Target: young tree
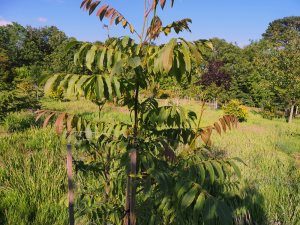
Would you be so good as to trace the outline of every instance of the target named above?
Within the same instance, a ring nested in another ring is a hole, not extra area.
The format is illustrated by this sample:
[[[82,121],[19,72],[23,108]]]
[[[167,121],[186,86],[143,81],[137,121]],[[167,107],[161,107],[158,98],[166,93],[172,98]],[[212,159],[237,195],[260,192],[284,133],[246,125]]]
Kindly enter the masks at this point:
[[[110,5],[104,4],[100,1],[84,0],[80,6],[91,14],[99,7],[96,14],[102,21],[105,17],[112,23],[119,24],[137,36],[138,44],[131,38],[126,36],[109,40],[103,44],[80,43],[74,42],[70,46],[79,45],[79,49],[74,58],[75,63],[84,66],[91,71],[91,75],[73,75],[57,74],[50,78],[46,84],[45,89],[46,94],[54,90],[63,89],[66,97],[77,96],[83,96],[99,105],[116,97],[120,104],[127,106],[134,116],[131,124],[123,123],[110,124],[105,121],[97,122],[90,121],[79,116],[60,112],[55,123],[56,129],[60,134],[65,127],[69,135],[74,130],[79,131],[79,139],[88,143],[88,148],[96,151],[90,155],[97,162],[91,162],[88,168],[99,173],[103,184],[104,194],[98,198],[106,205],[99,210],[99,217],[97,221],[106,224],[111,223],[120,224],[122,220],[124,224],[129,225],[142,224],[188,224],[197,223],[199,219],[209,221],[214,219],[222,221],[226,224],[230,224],[232,219],[232,213],[226,205],[218,187],[226,182],[231,183],[231,177],[232,171],[239,176],[239,170],[232,159],[215,159],[202,147],[211,145],[210,137],[214,129],[219,133],[236,126],[238,120],[231,116],[226,116],[212,126],[205,128],[200,127],[201,115],[195,125],[197,115],[193,112],[188,112],[181,107],[173,105],[160,106],[154,98],[141,99],[140,91],[149,87],[152,82],[156,82],[163,76],[174,76],[179,83],[184,76],[191,81],[191,76],[197,71],[202,60],[202,50],[212,47],[208,41],[189,42],[181,38],[173,38],[168,43],[159,46],[151,44],[161,35],[169,35],[173,30],[177,33],[184,30],[189,30],[190,19],[184,19],[164,26],[158,14],[158,7],[165,8],[168,1],[173,7],[174,1],[160,0],[144,1],[143,28],[140,32],[118,11]],[[38,111],[39,117],[46,115],[45,125],[58,113],[45,110]],[[124,209],[119,207],[124,202]],[[102,75],[95,75],[97,71]]]

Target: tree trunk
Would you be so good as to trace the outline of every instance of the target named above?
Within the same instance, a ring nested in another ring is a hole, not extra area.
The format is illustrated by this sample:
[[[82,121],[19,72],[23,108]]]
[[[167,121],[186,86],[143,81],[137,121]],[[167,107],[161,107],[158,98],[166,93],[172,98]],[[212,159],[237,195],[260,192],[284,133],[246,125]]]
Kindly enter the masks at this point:
[[[299,115],[298,114],[298,112],[299,106],[296,107],[295,116]]]
[[[218,101],[216,97],[215,100],[215,108],[213,109],[217,110],[218,108]]]
[[[291,123],[293,118],[294,113],[294,109],[295,105],[293,103],[290,110],[290,113],[288,123]]]
[[[67,147],[67,167],[68,185],[68,190],[69,208],[69,219],[70,225],[74,225],[75,224],[74,211],[74,189],[73,182],[72,165],[72,159],[71,144],[68,144]]]

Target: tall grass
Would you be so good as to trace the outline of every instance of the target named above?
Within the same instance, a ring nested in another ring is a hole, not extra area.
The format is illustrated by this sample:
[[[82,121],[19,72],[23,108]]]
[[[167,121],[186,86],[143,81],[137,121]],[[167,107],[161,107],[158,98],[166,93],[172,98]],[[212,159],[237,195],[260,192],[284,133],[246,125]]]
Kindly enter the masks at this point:
[[[279,225],[300,225],[300,173],[295,158],[300,155],[300,121],[296,120],[290,125],[281,120],[277,119],[271,121],[262,118],[258,115],[250,114],[248,122],[240,124],[238,129],[226,133],[221,136],[213,135],[213,143],[215,149],[225,150],[224,153],[232,157],[240,157],[247,165],[240,165],[242,174],[241,187],[238,194],[245,196],[243,211],[248,212],[248,217],[237,219],[238,224]],[[61,140],[49,129],[36,129],[32,128],[23,132],[0,138],[0,225],[22,225],[67,224],[68,220],[66,187],[65,158]],[[49,108],[74,113],[80,113],[92,119],[109,121],[120,120],[126,122],[130,122],[130,114],[126,109],[109,105],[102,109],[100,119],[99,117],[98,107],[91,103],[84,101],[66,103],[52,102],[42,103]],[[211,110],[207,108],[203,118],[202,127],[212,124],[222,115],[222,111]],[[180,102],[182,106],[200,113],[200,105],[196,102]],[[87,113],[91,109],[92,113]]]
[[[246,195],[250,192],[255,192],[252,201],[258,201],[259,208],[249,208],[253,221],[259,221],[259,224],[270,224],[293,225],[300,224],[300,177],[299,168],[297,168],[294,156],[288,151],[277,143],[279,142],[291,149],[300,153],[300,149],[296,150],[295,146],[300,144],[300,139],[294,141],[295,145],[290,143],[291,134],[299,132],[299,121],[295,121],[291,126],[282,120],[269,121],[261,118],[257,115],[251,115],[249,123],[241,124],[238,129],[220,137],[215,137],[215,145],[219,148],[225,149],[228,155],[234,157],[240,157],[247,165],[240,165],[243,176],[242,185],[247,188]],[[251,205],[246,203],[246,207]]]
[[[67,224],[66,192],[64,158],[61,149],[60,140],[49,130],[38,130],[34,129],[21,133],[15,134],[11,136],[0,139],[0,224],[15,225],[58,225]]]

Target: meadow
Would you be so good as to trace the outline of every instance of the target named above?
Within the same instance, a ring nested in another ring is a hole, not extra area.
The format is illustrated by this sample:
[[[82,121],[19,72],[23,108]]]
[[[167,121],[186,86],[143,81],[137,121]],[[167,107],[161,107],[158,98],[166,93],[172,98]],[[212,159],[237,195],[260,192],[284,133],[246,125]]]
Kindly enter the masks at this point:
[[[300,175],[299,171],[300,141],[300,119],[295,119],[293,123],[288,124],[282,119],[267,120],[262,118],[257,112],[251,111],[247,122],[240,123],[237,129],[232,130],[221,135],[213,134],[213,147],[218,154],[233,157],[238,157],[243,160],[245,164],[239,164],[242,175],[240,182],[239,194],[245,196],[243,206],[249,211],[248,218],[236,218],[237,224],[268,224],[273,225],[278,224],[287,225],[300,224]],[[35,123],[34,116],[31,112],[24,112],[11,114],[1,126],[0,149],[0,224],[14,225],[68,224],[67,205],[67,181],[65,165],[66,150],[65,141],[56,135],[52,128],[41,129],[39,123]],[[89,118],[99,119],[109,121],[130,121],[130,114],[125,108],[108,105],[104,107],[99,115],[98,107],[92,103],[86,101],[58,102],[51,100],[42,100],[42,106],[49,109],[81,114]],[[217,120],[223,114],[222,110],[214,110],[206,107],[203,118],[202,127],[210,124]],[[178,101],[181,106],[200,112],[200,103],[192,101]],[[78,199],[74,210],[77,212],[76,217],[80,217],[81,204]],[[76,185],[80,186],[80,178],[75,178]],[[80,188],[74,192],[79,196]],[[166,104],[164,99],[160,104]],[[89,224],[86,220],[83,224]]]

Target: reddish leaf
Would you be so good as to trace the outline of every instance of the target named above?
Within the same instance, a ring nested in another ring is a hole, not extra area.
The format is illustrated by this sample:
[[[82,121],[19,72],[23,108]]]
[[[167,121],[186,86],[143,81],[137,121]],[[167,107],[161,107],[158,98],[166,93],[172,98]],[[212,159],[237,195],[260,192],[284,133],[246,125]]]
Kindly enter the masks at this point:
[[[107,5],[103,5],[98,11],[96,15],[99,17],[102,22],[103,19],[105,14],[107,9],[108,9],[109,6]]]
[[[238,122],[238,121],[237,117],[233,116],[232,117],[232,123],[235,128],[237,128]]]
[[[231,121],[230,116],[226,115],[224,116],[223,117],[229,129],[230,131],[231,129]]]
[[[36,122],[48,111],[44,110],[40,110],[35,112],[37,115],[35,122],[36,120]]]
[[[167,0],[160,0],[160,4],[162,9],[164,9],[166,1]]]
[[[214,125],[215,130],[219,133],[220,136],[221,134],[221,128],[218,122],[215,122]]]
[[[117,25],[122,21],[124,17],[121,15],[120,15],[116,18],[115,23]]]
[[[118,15],[118,12],[114,11],[111,17],[110,21],[110,25],[112,25],[115,19]]]
[[[84,6],[86,6],[84,5],[88,2],[91,2],[93,0],[86,0],[82,1],[80,8],[82,8]]]
[[[153,0],[152,9],[152,10],[156,9],[158,2],[158,0]]]
[[[63,113],[59,115],[55,123],[56,130],[57,134],[61,134],[63,130],[63,124],[66,114],[67,113]]]
[[[92,0],[88,1],[87,2],[85,5],[87,11],[88,10],[90,6],[90,5],[92,2]]]
[[[160,18],[157,16],[156,16],[152,19],[151,24],[147,31],[147,36],[151,37],[149,38],[154,40],[157,38],[158,38],[161,31],[162,26],[162,22]]]
[[[224,119],[222,118],[219,119],[219,120],[223,129],[224,132],[226,132],[226,124]]]
[[[55,113],[53,112],[49,115],[48,115],[43,124],[43,128],[44,128],[48,125],[49,121],[54,114],[55,116]]]
[[[91,15],[94,11],[96,7],[100,4],[100,1],[95,1],[97,2],[92,3],[89,9],[89,15]]]
[[[202,130],[200,136],[201,134],[201,138],[205,144],[205,145],[210,146],[211,146],[211,140],[210,140],[212,132],[212,127],[209,127],[204,130]]]
[[[109,18],[115,11],[115,9],[113,8],[111,8],[107,10],[105,14],[105,17]]]

